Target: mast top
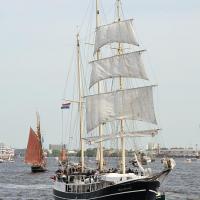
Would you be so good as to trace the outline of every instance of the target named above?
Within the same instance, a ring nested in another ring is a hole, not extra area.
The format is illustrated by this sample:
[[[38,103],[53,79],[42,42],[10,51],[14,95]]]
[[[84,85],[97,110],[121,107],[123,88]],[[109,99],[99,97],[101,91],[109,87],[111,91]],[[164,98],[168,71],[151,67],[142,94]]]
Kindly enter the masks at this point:
[[[76,36],[77,40],[77,47],[80,47],[80,42],[79,38],[80,36],[78,32]]]
[[[118,21],[121,21],[120,14],[120,6],[121,0],[116,0],[117,2],[117,15]]]
[[[36,127],[37,133],[40,139],[41,136],[40,133],[40,117],[39,112],[36,112],[37,123]]]

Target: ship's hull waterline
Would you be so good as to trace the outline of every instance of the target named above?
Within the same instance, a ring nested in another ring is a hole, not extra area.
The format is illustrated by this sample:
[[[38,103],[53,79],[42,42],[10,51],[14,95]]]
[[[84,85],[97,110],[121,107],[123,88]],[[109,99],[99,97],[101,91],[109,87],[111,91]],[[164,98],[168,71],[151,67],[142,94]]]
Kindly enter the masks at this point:
[[[84,200],[88,199],[92,200],[96,199],[101,200],[114,200],[112,199],[119,200],[123,200],[121,199],[128,200],[156,200],[157,198],[157,189],[158,189],[160,185],[159,181],[155,180],[151,181],[145,181],[139,180],[141,181],[131,181],[125,182],[118,184],[113,185],[96,191],[83,193],[76,193],[59,191],[55,187],[53,191],[54,199],[57,200],[64,200],[62,199],[68,200],[79,199]]]
[[[31,169],[32,173],[44,172],[47,171],[46,167],[40,166],[31,166]]]

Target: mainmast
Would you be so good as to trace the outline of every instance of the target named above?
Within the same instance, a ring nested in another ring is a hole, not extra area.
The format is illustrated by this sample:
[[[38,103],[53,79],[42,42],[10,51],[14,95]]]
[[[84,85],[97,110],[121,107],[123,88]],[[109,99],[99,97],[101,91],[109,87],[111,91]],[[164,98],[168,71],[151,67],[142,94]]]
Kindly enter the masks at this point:
[[[81,161],[80,159],[81,165],[81,170],[83,173],[84,169],[84,143],[82,137],[83,139],[83,103],[82,99],[83,95],[82,84],[81,74],[80,57],[80,47],[79,38],[79,34],[77,34],[77,64],[78,76],[79,92],[79,105],[80,121],[80,138],[81,154]]]
[[[36,126],[37,134],[41,142],[41,138],[40,127],[40,117],[38,112],[36,112],[37,123]]]
[[[99,144],[100,155],[99,166],[99,170],[102,171],[103,169],[103,143],[101,140]],[[96,0],[96,29],[98,28],[100,23],[99,22],[99,14],[100,16],[99,7],[99,0]],[[102,132],[102,126],[100,123],[99,128],[99,136],[101,139],[103,135]],[[101,91],[101,84],[99,80],[97,87],[98,87],[98,95]],[[99,48],[96,54],[97,60],[99,60],[100,56],[100,50]]]
[[[43,160],[43,154],[42,141],[41,137],[40,122],[40,117],[39,112],[36,112],[37,123],[36,128],[36,132],[39,139],[40,148],[39,152],[40,150],[40,156]]]
[[[38,136],[41,147],[42,150],[42,141],[41,136],[40,123],[40,119],[39,112],[36,112],[37,123],[36,128],[36,132]]]
[[[124,133],[123,120],[120,120],[120,131],[121,135],[120,133],[121,145],[121,173],[124,174],[125,174],[125,140]],[[117,6],[117,19],[119,23],[121,21],[120,14],[120,0],[117,0],[116,4]],[[117,55],[118,55],[122,54],[122,50],[121,43],[118,43]],[[119,80],[120,90],[124,89],[123,88],[123,83],[122,78],[120,75]]]

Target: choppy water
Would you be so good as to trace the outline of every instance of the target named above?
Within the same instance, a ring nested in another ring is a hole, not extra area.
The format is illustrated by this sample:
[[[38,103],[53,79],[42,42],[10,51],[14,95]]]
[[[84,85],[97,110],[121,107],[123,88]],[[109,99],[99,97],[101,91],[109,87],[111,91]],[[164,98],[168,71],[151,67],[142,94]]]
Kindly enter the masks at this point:
[[[48,158],[48,172],[43,173],[33,174],[30,171],[30,167],[24,164],[22,159],[18,159],[13,163],[0,163],[0,200],[53,200],[52,193],[52,182],[50,178],[53,175],[57,168],[57,161],[53,158]],[[177,165],[175,169],[167,178],[162,186],[166,193],[166,200],[200,200],[200,161],[194,161],[191,163],[185,163],[183,159],[176,159]],[[161,165],[159,158],[156,162],[151,164],[156,168]],[[89,159],[90,164],[94,163],[93,159]],[[113,163],[116,162],[113,158]]]

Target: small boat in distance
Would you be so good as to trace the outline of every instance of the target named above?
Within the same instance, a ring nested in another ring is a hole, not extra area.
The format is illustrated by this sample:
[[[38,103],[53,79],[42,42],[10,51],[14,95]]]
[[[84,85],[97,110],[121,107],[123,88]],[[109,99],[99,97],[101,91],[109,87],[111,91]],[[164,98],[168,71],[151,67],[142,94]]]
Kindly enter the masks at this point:
[[[192,159],[188,158],[185,160],[185,163],[191,163],[192,161]]]
[[[40,128],[40,121],[39,114],[38,112],[36,113],[37,119],[37,124],[36,131],[34,131],[30,126],[29,137],[27,147],[25,155],[25,163],[31,165],[31,171],[34,173],[39,172],[43,172],[47,170],[46,165],[46,159],[44,155],[44,151],[43,151],[41,135]]]
[[[62,145],[62,148],[60,152],[59,159],[58,157],[59,166],[66,166],[68,161],[67,156],[67,151],[65,145]]]

